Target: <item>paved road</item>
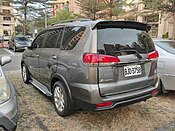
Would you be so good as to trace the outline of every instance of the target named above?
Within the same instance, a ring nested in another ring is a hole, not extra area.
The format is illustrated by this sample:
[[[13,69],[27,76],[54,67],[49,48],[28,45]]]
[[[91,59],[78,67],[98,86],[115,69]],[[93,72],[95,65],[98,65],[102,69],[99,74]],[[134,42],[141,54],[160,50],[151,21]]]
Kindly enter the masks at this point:
[[[9,50],[5,48],[0,48],[0,56],[2,56],[6,55],[11,57],[12,58],[12,62],[4,66],[3,65],[3,70],[6,71],[20,70],[20,64],[22,56],[22,52],[15,52],[15,53],[11,50]]]

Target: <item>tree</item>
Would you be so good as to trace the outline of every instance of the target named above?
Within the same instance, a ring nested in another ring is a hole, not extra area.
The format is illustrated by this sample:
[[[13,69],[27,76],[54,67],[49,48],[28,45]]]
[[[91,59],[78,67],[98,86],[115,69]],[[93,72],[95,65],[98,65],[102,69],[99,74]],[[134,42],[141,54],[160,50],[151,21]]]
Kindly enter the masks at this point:
[[[104,6],[106,11],[107,11],[108,18],[111,19],[112,19],[112,16],[116,16],[122,12],[122,10],[123,2],[118,0],[102,0]]]
[[[101,18],[104,19],[112,19],[113,16],[117,16],[121,13],[124,12],[123,7],[124,6],[130,6],[130,7],[134,5],[133,3],[132,5],[133,0],[130,0],[129,2],[126,0],[77,0],[76,4],[80,7],[81,13],[82,14],[86,17],[90,18],[94,20]]]
[[[173,39],[175,39],[175,0],[153,0],[155,1],[149,0],[145,0],[143,1],[146,6],[146,8],[158,11],[162,11],[164,13],[170,13],[173,17],[174,26],[173,35]]]
[[[71,19],[77,18],[79,17],[72,12],[67,10],[59,10],[57,13],[57,15],[53,17],[49,18],[48,19],[48,24],[51,25],[53,23],[59,22],[59,21]],[[36,18],[33,22],[32,26],[39,28],[44,28],[44,23],[45,25],[44,18],[44,13],[40,13],[40,17]]]
[[[50,0],[15,0],[13,1],[14,3],[14,7],[19,13],[19,14],[23,15],[24,19],[23,23],[24,29],[24,36],[26,33],[27,17],[36,18],[40,15],[37,14],[45,9],[47,4],[46,3]]]
[[[15,34],[18,35],[22,33],[23,31],[23,26],[21,25],[17,25],[15,28]]]
[[[80,13],[83,17],[87,17],[93,20],[95,20],[99,17],[97,17],[97,12],[101,10],[102,10],[103,6],[102,8],[102,3],[101,3],[96,0],[77,0],[76,3],[79,7],[80,9]]]
[[[48,22],[49,24],[61,21],[71,19],[73,19],[79,17],[72,12],[67,10],[59,10],[56,16],[51,18],[49,18]]]

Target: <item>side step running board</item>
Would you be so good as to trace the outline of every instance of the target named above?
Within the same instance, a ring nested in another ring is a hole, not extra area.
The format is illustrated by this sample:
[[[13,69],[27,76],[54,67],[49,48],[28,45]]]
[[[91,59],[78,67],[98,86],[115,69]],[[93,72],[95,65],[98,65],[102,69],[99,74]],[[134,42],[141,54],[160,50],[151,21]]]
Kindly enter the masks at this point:
[[[46,88],[48,87],[46,87],[36,80],[32,78],[33,79],[29,82],[33,85],[43,93],[48,96],[52,96],[52,93]]]

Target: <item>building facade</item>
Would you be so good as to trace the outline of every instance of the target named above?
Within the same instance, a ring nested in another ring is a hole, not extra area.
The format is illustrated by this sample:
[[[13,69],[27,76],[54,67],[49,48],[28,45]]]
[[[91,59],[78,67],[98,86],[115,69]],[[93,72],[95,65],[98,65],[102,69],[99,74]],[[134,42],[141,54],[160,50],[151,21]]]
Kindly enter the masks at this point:
[[[166,38],[173,39],[175,35],[174,33],[175,31],[173,30],[175,30],[173,18],[172,14],[168,13],[163,13],[160,11],[153,11],[148,9],[147,6],[148,5],[143,4],[142,0],[138,1],[139,5],[138,3],[138,9],[136,13],[134,14],[138,14],[136,16],[136,20],[140,22],[142,22],[150,24],[152,27],[150,32],[152,36],[158,38],[163,38],[161,37]]]
[[[77,6],[76,1],[77,0],[69,0],[69,10],[75,13],[75,14],[79,14],[80,12],[80,8]]]
[[[14,33],[14,18],[12,14],[13,14],[13,12],[12,3],[8,2],[5,0],[1,0],[0,3],[0,34],[1,36],[6,35],[13,35]]]
[[[51,16],[56,16],[57,12],[60,10],[68,10],[74,12],[75,14],[79,14],[80,11],[78,6],[77,6],[75,1],[77,0],[58,0],[56,1],[51,2]]]
[[[150,33],[152,36],[153,37],[159,38],[166,37],[170,39],[173,39],[173,36],[175,39],[175,31],[173,16],[170,14],[164,14],[160,11],[153,11],[148,8],[143,2],[143,0],[127,0],[128,3],[132,2],[135,6],[134,9],[129,6],[122,7],[123,11],[124,9],[126,13],[124,14],[122,14],[118,17],[112,17],[113,19],[122,20],[120,19],[127,20],[132,20],[136,21],[150,24],[152,27]],[[53,4],[52,5],[52,16],[55,16],[57,11],[67,9],[74,12],[74,13],[78,14],[80,13],[80,9],[76,4],[76,0],[57,0],[57,2]],[[123,0],[119,0],[121,1]],[[65,8],[66,7],[68,8]]]

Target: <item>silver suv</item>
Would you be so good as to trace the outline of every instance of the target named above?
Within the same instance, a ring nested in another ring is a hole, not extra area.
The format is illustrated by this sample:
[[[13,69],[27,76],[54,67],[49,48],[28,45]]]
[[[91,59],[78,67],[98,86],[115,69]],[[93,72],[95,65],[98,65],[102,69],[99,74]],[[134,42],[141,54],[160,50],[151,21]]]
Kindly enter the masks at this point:
[[[0,56],[0,131],[6,131],[6,130],[10,131],[14,131],[16,129],[17,123],[18,113],[17,102],[17,98],[15,89],[11,82],[7,79],[2,70],[1,66],[2,66],[10,62],[11,60],[12,59],[8,56]]]
[[[22,71],[22,76],[25,83],[31,83],[48,96],[52,96],[54,105],[56,110],[59,115],[64,116],[72,114],[73,110],[80,108],[91,110],[104,110],[113,108],[120,105],[130,104],[148,99],[149,98],[156,95],[158,91],[158,84],[159,80],[157,74],[157,66],[158,52],[156,51],[152,40],[148,33],[151,27],[146,24],[136,22],[124,21],[74,21],[76,22],[60,23],[54,24],[41,32],[35,39],[30,47],[23,54],[21,63]]]

